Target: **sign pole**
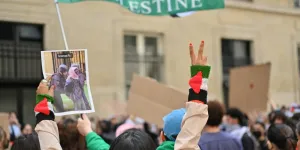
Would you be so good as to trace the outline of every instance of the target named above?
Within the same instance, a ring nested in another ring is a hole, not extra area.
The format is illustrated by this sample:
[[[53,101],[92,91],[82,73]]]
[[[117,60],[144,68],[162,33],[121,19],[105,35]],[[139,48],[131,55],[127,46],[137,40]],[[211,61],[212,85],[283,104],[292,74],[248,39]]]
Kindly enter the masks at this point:
[[[56,9],[60,25],[63,38],[65,46],[65,49],[68,50],[69,50],[68,43],[67,42],[65,33],[63,24],[61,16],[60,9],[58,3],[58,1],[56,0],[54,0],[56,7]]]

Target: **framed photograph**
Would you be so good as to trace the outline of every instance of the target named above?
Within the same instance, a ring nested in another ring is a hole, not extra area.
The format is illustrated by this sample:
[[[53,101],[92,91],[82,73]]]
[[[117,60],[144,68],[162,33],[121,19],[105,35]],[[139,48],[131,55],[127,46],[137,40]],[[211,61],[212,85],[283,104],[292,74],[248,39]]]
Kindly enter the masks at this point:
[[[55,115],[58,116],[68,115],[75,114],[89,113],[94,112],[94,106],[90,88],[89,77],[88,64],[87,49],[79,49],[77,50],[59,50],[41,51],[43,76],[46,78],[50,76],[51,79],[49,83],[49,86],[55,85],[54,98],[54,107]]]

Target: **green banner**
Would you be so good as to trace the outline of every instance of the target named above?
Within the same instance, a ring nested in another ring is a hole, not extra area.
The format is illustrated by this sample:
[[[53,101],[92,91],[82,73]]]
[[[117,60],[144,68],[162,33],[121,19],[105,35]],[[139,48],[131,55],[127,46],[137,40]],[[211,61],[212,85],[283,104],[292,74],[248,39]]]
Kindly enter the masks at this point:
[[[87,1],[98,1],[111,2],[116,3],[136,14],[149,15],[158,16],[163,15],[167,15],[185,12],[195,11],[206,10],[217,9],[224,8],[225,4],[224,5],[224,0],[56,0],[60,3],[73,3]]]

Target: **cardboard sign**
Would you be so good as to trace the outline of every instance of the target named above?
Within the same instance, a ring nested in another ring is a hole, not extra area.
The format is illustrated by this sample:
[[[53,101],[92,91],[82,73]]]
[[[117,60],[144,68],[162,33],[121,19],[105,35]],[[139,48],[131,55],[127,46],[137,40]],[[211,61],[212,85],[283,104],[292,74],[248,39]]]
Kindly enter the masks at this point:
[[[242,110],[247,113],[247,112],[258,111],[266,111],[267,109],[268,96],[270,75],[271,63],[266,63],[268,64],[250,66],[244,67],[235,68],[230,70],[230,75],[229,102],[229,106],[232,107],[236,107]]]
[[[1,119],[0,123],[0,127],[2,127],[6,133],[9,138],[10,131],[9,133],[9,124],[8,115],[9,117],[8,113],[0,113],[0,121]]]
[[[142,118],[151,123],[158,125],[159,127],[163,127],[163,117],[169,113],[174,109],[185,108],[185,103],[187,102],[188,96],[186,93],[180,91],[162,84],[161,84],[154,80],[149,78],[143,77],[134,74],[133,79],[129,93],[128,108],[128,113]]]

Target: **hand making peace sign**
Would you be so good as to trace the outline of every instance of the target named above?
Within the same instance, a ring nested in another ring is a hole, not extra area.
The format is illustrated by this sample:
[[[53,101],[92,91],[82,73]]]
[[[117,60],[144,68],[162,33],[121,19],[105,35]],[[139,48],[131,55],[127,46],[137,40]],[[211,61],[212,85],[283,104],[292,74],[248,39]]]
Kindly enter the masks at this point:
[[[194,52],[194,48],[192,43],[189,44],[189,48],[190,54],[191,64],[194,65],[199,65],[206,66],[207,64],[207,56],[203,56],[204,45],[204,41],[201,41],[201,43],[199,47],[198,53],[198,57],[196,59],[196,56]]]

